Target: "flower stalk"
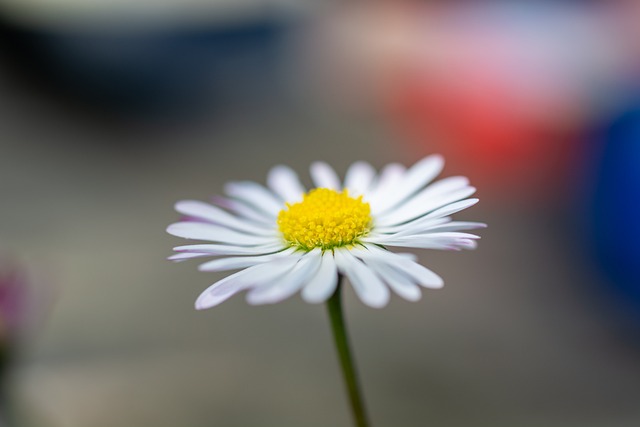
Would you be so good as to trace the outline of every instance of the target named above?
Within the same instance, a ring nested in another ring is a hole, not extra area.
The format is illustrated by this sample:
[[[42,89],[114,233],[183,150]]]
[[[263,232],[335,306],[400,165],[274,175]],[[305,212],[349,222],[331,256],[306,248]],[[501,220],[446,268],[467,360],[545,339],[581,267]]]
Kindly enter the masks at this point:
[[[369,425],[361,392],[358,384],[355,364],[350,350],[344,317],[343,315],[341,297],[341,284],[343,276],[339,274],[338,284],[334,293],[327,301],[327,307],[337,351],[347,390],[355,427],[368,427]]]

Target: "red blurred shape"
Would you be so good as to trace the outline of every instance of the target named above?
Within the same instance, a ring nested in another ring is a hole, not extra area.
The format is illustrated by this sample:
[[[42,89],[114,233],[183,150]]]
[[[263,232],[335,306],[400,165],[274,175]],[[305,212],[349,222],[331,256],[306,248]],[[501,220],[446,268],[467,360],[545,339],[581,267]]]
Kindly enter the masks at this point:
[[[509,86],[500,81],[498,76],[476,74],[473,84],[456,84],[455,79],[443,81],[422,76],[408,76],[399,82],[392,93],[389,104],[392,121],[402,140],[409,142],[417,151],[426,153],[439,152],[446,156],[451,167],[469,176],[485,193],[495,197],[516,197],[534,200],[555,196],[562,187],[572,169],[571,157],[576,154],[577,126],[560,117],[555,122],[523,113]]]

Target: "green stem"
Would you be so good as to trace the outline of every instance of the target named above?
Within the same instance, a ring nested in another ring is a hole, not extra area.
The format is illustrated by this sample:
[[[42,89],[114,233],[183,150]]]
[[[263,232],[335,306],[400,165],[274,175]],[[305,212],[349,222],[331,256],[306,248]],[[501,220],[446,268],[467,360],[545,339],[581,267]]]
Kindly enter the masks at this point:
[[[327,302],[327,307],[331,323],[334,338],[344,378],[347,388],[350,403],[356,427],[365,427],[369,426],[363,402],[362,395],[359,390],[355,366],[350,350],[348,340],[345,323],[342,311],[341,296],[341,286],[342,276],[340,276],[336,290],[332,296]]]

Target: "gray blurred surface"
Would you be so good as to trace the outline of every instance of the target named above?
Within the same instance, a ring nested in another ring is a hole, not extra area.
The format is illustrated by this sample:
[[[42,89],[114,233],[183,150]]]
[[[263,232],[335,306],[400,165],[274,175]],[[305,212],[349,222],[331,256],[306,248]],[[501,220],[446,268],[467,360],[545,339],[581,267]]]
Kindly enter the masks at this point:
[[[24,350],[24,360],[15,374],[23,410],[33,424],[56,427],[169,426],[347,426],[350,420],[324,307],[304,304],[298,296],[276,306],[250,307],[239,296],[214,309],[200,313],[192,309],[197,294],[223,275],[198,273],[194,263],[171,264],[164,259],[181,240],[164,234],[165,227],[179,217],[171,208],[176,199],[203,199],[220,192],[225,181],[236,179],[263,180],[271,165],[286,162],[306,178],[308,164],[319,159],[329,161],[343,174],[348,164],[361,158],[379,166],[391,161],[414,162],[415,156],[390,144],[382,125],[373,121],[329,114],[296,105],[261,105],[185,124],[138,120],[114,122],[66,109],[14,86],[0,75],[0,245],[27,260],[57,296],[50,317]],[[581,262],[561,217],[544,205],[539,211],[482,203],[459,217],[489,222],[478,251],[461,253],[419,252],[423,261],[446,279],[445,289],[426,293],[418,304],[395,298],[383,311],[364,307],[348,289],[345,304],[365,395],[375,426],[543,426],[547,427],[634,426],[640,424],[640,350],[615,332],[596,298],[588,292],[597,280]]]

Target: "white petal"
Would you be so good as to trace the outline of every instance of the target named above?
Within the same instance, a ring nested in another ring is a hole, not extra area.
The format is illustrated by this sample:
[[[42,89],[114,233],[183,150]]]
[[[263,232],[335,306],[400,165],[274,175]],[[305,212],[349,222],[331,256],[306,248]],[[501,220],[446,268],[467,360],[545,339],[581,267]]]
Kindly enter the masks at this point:
[[[363,250],[358,252],[358,256],[366,260],[374,260],[391,265],[413,278],[419,284],[424,287],[436,289],[442,287],[444,283],[441,277],[432,271],[421,265],[407,258],[372,245],[367,247],[368,251]]]
[[[384,167],[375,183],[365,196],[365,200],[371,205],[373,213],[379,211],[380,205],[382,203],[389,198],[389,192],[395,191],[396,187],[404,176],[406,169],[403,165],[396,163],[391,163]]]
[[[178,212],[191,217],[236,229],[237,230],[255,234],[272,234],[274,229],[267,229],[258,225],[242,220],[215,206],[199,201],[189,200],[185,200],[176,203],[175,208]]]
[[[280,261],[253,266],[229,276],[215,283],[208,288],[200,295],[196,301],[195,306],[198,310],[210,308],[224,301],[240,291],[257,286],[262,286],[284,275],[291,270],[299,259],[295,257],[281,259]]]
[[[388,213],[380,216],[376,218],[377,223],[381,226],[400,224],[422,216],[433,210],[465,198],[471,195],[475,192],[475,188],[467,186],[444,194],[434,194],[430,191],[431,187],[429,187],[422,192]]]
[[[400,182],[406,172],[406,168],[402,165],[398,163],[390,163],[383,167],[377,179],[369,192],[372,197],[377,197],[377,193],[386,191]]]
[[[443,232],[452,231],[471,230],[485,228],[487,227],[487,224],[478,222],[471,222],[455,221],[429,228],[429,232]]]
[[[461,176],[450,176],[437,181],[429,185],[425,190],[428,188],[430,194],[435,195],[439,195],[449,193],[469,186],[469,181],[467,177]]]
[[[372,206],[372,213],[375,215],[388,211],[418,191],[423,187],[434,179],[441,171],[444,165],[444,161],[442,157],[438,155],[433,155],[425,158],[418,162],[408,170],[401,180],[392,190],[387,192],[387,196],[383,199],[377,200],[376,204]]]
[[[203,244],[187,245],[175,247],[173,249],[178,252],[207,253],[211,256],[226,255],[254,255],[267,254],[281,251],[286,247],[284,243],[275,243],[268,245],[262,245],[249,247],[218,244]]]
[[[253,265],[262,264],[281,257],[290,256],[296,249],[291,248],[283,251],[271,254],[255,256],[226,257],[212,260],[202,264],[197,268],[201,271],[213,272],[214,271],[223,271],[249,267]],[[205,255],[211,256],[209,253]]]
[[[339,270],[346,275],[360,299],[367,305],[374,308],[382,308],[389,302],[389,291],[380,278],[369,268],[361,261],[352,255],[348,249],[336,249],[334,252],[335,260]]]
[[[209,257],[212,255],[208,253],[190,252],[184,252],[182,253],[174,254],[168,257],[168,260],[175,261],[183,261],[189,259],[197,258],[202,257]]]
[[[258,227],[262,226],[266,229],[274,229],[276,222],[276,217],[272,214],[248,204],[239,200],[234,200],[218,196],[214,198],[215,203],[229,210],[243,219],[242,220],[255,222]]]
[[[456,242],[457,246],[463,249],[473,250],[477,248],[478,244],[477,245],[477,241],[469,239],[462,239]]]
[[[310,168],[310,173],[313,181],[317,188],[327,188],[337,190],[341,190],[342,188],[339,177],[333,169],[327,163],[321,162],[314,162]]]
[[[421,239],[402,238],[390,239],[382,241],[366,241],[366,243],[371,243],[380,244],[386,246],[427,249],[446,250],[451,250],[470,249],[470,246],[476,247],[473,245],[469,245],[468,239],[438,239],[426,237]]]
[[[426,249],[444,250],[453,251],[459,251],[463,249],[477,249],[477,244],[474,240],[466,239],[462,239],[458,240],[434,241],[429,240],[425,241],[415,240],[401,240],[389,242],[385,242],[385,245],[391,247],[413,248]]]
[[[446,240],[454,241],[460,239],[479,239],[481,237],[470,233],[466,233],[454,231],[435,231],[433,232],[429,231],[423,234],[399,235],[387,235],[378,239],[379,243],[383,245],[387,242],[391,241],[400,240],[412,241],[415,240],[424,240],[428,239],[436,241],[448,241]]]
[[[389,234],[403,235],[408,234],[415,234],[451,222],[451,218],[447,217],[443,218],[428,218],[428,215],[406,223],[390,226],[377,226],[377,224],[369,235],[371,236],[378,235],[385,236]]]
[[[445,217],[453,214],[468,208],[478,203],[479,199],[475,198],[470,198],[453,203],[438,209],[428,214],[427,217],[432,218]]]
[[[427,249],[456,250],[465,249],[474,249],[478,246],[473,240],[481,238],[473,234],[454,231],[445,231],[434,229],[421,234],[408,234],[403,232],[394,234],[375,234],[363,239],[363,242],[372,243],[388,246],[409,247]]]
[[[368,163],[361,161],[351,165],[348,170],[345,177],[345,186],[349,191],[351,195],[357,196],[365,194],[370,187],[376,174],[375,169]]]
[[[376,226],[374,234],[387,234],[396,233],[404,235],[424,233],[431,230],[453,231],[460,230],[471,230],[481,228],[485,228],[487,225],[481,222],[461,222],[459,221],[451,222],[451,218],[446,216],[464,209],[477,203],[478,199],[467,199],[452,203],[415,220],[397,225],[389,226]]]
[[[418,257],[416,254],[412,253],[395,253],[396,255],[404,257],[410,260],[415,261],[417,262],[419,258]]]
[[[249,286],[240,282],[239,276],[246,273],[250,270],[246,269],[225,278],[213,284],[202,293],[200,294],[195,303],[195,309],[200,310],[207,309],[215,306],[223,302],[235,294],[247,288]]]
[[[431,270],[411,260],[404,259],[400,262],[393,263],[395,266],[412,277],[422,286],[433,289],[438,289],[443,287],[444,283],[443,279]]]
[[[283,203],[272,193],[267,189],[258,183],[250,181],[244,181],[240,182],[232,182],[225,185],[225,192],[230,196],[239,199],[248,204],[266,212],[275,218],[277,215],[284,207]]]
[[[421,297],[421,290],[410,277],[402,273],[402,271],[394,267],[393,264],[386,264],[372,259],[365,263],[371,268],[388,284],[390,288],[403,298],[412,301],[418,301]]]
[[[338,280],[338,275],[337,268],[332,252],[325,252],[322,257],[320,266],[316,274],[311,280],[303,289],[301,295],[306,302],[313,303],[318,303],[326,301],[334,292],[336,288]]]
[[[426,288],[433,289],[439,289],[443,287],[444,283],[441,277],[429,269],[417,263],[411,261],[407,261],[407,266],[398,265],[398,267],[403,269],[403,271],[413,277],[417,282],[417,283]]]
[[[248,293],[246,298],[248,303],[253,305],[277,303],[289,297],[299,290],[304,284],[309,282],[316,273],[320,265],[321,259],[321,255],[319,250],[315,250],[300,257],[298,263],[284,276],[264,286],[256,287]]]
[[[243,246],[253,246],[276,242],[278,238],[275,234],[269,237],[265,236],[259,236],[246,234],[234,231],[230,229],[207,223],[193,222],[178,222],[170,225],[166,231],[172,235],[189,239],[205,240]]]
[[[268,175],[267,182],[270,188],[283,199],[283,201],[294,203],[302,200],[302,196],[306,191],[302,185],[296,173],[290,168],[286,166],[280,165],[271,169]]]
[[[443,224],[451,222],[451,218],[447,217],[450,215],[474,205],[478,202],[477,198],[463,200],[449,204],[441,208],[435,210],[424,216],[408,222],[393,226],[384,226],[376,225],[375,231],[379,233],[391,233],[414,234],[431,228]],[[473,227],[468,229],[479,228],[483,228],[487,225],[478,222],[478,227]]]

